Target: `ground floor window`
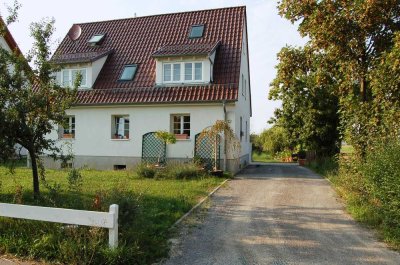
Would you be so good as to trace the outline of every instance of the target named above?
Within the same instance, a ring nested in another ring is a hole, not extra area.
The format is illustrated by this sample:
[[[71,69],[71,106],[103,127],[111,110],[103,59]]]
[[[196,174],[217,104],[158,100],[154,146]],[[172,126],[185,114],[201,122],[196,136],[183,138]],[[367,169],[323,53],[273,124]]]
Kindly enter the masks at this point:
[[[64,126],[61,126],[60,129],[60,138],[75,138],[75,116],[67,116],[64,121]]]
[[[174,133],[177,139],[189,139],[190,137],[190,115],[188,114],[175,114],[171,116],[172,133]]]
[[[111,138],[114,139],[129,139],[129,115],[113,115],[112,118],[112,123]]]

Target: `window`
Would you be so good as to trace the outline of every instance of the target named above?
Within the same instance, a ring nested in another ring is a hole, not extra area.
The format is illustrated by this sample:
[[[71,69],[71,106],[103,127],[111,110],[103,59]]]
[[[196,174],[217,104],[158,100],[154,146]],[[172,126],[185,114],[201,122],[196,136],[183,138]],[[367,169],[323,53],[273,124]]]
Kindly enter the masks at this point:
[[[204,25],[193,25],[191,28],[189,36],[189,38],[199,38],[203,37],[204,27]]]
[[[119,79],[121,81],[129,81],[133,80],[134,77],[137,69],[137,65],[126,65]]]
[[[77,77],[78,73],[80,73],[82,77],[80,87],[86,87],[87,85],[87,73],[86,69],[63,69],[61,75],[56,75],[56,79],[61,78],[61,80],[57,80],[58,83],[65,87],[72,87],[74,84]]]
[[[171,118],[172,124],[172,131],[175,135],[177,139],[189,139],[190,137],[190,115],[185,114],[182,114],[178,115],[172,115],[172,120]]]
[[[93,46],[101,44],[102,40],[103,40],[105,35],[103,34],[95,34],[95,36],[94,34],[88,42],[89,44]]]
[[[129,139],[129,116],[127,115],[113,115],[112,118],[112,125],[111,138],[114,139]]]
[[[61,138],[75,138],[75,116],[69,116],[65,118],[64,123],[64,125],[67,127],[61,127]]]
[[[242,117],[240,117],[240,141],[242,141],[243,135]]]
[[[248,123],[246,120],[245,125],[245,140],[247,143],[248,135]]]
[[[203,66],[202,62],[181,62],[177,63],[163,63],[163,81],[166,83],[170,83],[177,82],[175,83],[194,82],[199,82],[203,81]]]
[[[245,91],[244,93],[245,89],[245,81],[243,73],[242,75],[242,96],[245,96]]]

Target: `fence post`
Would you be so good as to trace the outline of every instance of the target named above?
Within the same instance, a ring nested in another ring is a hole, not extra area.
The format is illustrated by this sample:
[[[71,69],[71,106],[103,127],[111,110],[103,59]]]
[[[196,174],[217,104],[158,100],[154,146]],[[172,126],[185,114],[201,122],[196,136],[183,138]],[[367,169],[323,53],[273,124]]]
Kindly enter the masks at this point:
[[[114,227],[109,229],[109,244],[110,248],[114,248],[118,247],[118,215],[119,209],[118,205],[114,204],[109,207],[109,213],[113,215],[114,223]]]

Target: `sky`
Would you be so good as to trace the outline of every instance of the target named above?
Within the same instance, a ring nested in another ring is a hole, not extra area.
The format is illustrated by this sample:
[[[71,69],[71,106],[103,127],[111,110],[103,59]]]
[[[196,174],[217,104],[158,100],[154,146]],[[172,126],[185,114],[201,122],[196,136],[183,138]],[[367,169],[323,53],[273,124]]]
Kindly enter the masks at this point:
[[[18,0],[22,6],[18,13],[19,21],[13,24],[9,28],[14,38],[25,55],[31,47],[33,40],[30,36],[29,27],[30,23],[39,21],[47,17],[55,19],[54,48],[60,42],[67,33],[73,23],[79,23],[132,17],[141,16],[188,11],[245,5],[247,9],[247,21],[250,63],[250,73],[252,100],[252,113],[250,132],[259,133],[270,126],[267,122],[273,115],[274,110],[280,106],[280,102],[268,100],[269,85],[274,78],[276,73],[275,67],[278,63],[276,56],[280,49],[286,45],[299,46],[305,43],[297,31],[297,26],[280,17],[277,10],[278,0],[170,0],[166,1],[158,0],[147,0],[143,1],[135,0],[68,0],[67,2],[51,0]],[[7,15],[7,5],[12,5],[15,0],[1,0],[0,5],[0,15]]]

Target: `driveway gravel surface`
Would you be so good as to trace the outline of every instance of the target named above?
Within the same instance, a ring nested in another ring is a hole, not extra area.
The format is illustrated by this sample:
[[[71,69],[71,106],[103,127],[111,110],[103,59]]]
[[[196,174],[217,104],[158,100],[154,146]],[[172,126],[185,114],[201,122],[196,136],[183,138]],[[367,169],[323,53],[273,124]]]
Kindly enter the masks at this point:
[[[164,264],[273,264],[277,265],[296,264],[400,264],[400,257],[399,253],[389,250],[386,245],[377,241],[373,233],[357,223],[345,212],[342,204],[331,187],[329,182],[305,168],[292,164],[266,164],[262,165],[252,165],[248,167],[225,187],[219,190],[212,198],[210,207],[201,224],[188,229],[189,233],[184,233],[177,239],[171,250],[171,258]]]

